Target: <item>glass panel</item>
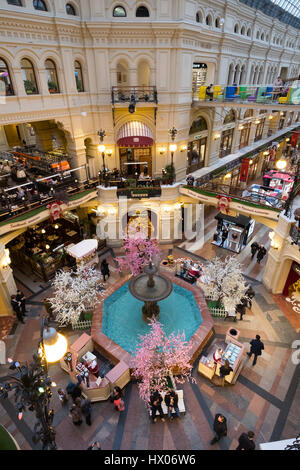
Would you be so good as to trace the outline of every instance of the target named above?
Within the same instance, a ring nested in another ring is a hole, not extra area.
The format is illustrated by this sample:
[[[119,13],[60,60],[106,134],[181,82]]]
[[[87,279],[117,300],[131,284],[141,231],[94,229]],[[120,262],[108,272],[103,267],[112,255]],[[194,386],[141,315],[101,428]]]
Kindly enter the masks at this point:
[[[136,13],[136,17],[149,17],[149,13],[148,9],[145,6],[141,6],[137,8]]]
[[[14,93],[10,78],[9,71],[7,66],[4,60],[0,58],[0,96],[6,95],[7,96],[14,95]]]
[[[21,6],[22,6],[21,0],[7,0],[7,3],[12,5]]]
[[[48,11],[45,3],[43,0],[34,0],[33,3],[34,8],[41,11]]]
[[[126,17],[126,13],[125,9],[121,6],[118,6],[114,8],[113,12],[113,16],[116,17]]]
[[[71,15],[76,16],[76,12],[74,8],[71,4],[67,4],[66,6],[66,10],[67,14]]]
[[[48,87],[50,93],[59,93],[59,89],[57,76],[55,64],[50,60],[46,60],[45,64]]]
[[[21,62],[21,73],[24,84],[25,90],[28,95],[33,94],[37,94],[38,92],[33,66],[30,61],[26,59],[22,59]]]
[[[300,18],[300,4],[299,0],[271,0],[271,2],[277,5],[294,16],[298,18]]]
[[[82,75],[82,71],[80,63],[77,61],[75,61],[75,77],[77,89],[78,92],[84,92],[83,79]]]

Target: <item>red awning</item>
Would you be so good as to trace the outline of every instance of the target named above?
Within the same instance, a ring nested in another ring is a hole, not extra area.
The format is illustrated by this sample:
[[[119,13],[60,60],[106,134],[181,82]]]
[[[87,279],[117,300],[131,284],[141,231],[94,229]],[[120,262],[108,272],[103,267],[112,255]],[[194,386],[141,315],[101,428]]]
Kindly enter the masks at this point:
[[[153,137],[151,129],[141,122],[136,121],[132,121],[123,125],[118,132],[117,143],[120,147],[149,147],[153,145]]]

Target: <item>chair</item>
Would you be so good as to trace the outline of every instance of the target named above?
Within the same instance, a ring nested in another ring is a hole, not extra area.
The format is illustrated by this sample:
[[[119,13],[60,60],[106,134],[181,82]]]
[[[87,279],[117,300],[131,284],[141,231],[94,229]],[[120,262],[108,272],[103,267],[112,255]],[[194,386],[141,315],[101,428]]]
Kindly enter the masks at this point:
[[[198,99],[201,100],[205,100],[206,98],[206,88],[208,87],[204,86],[200,86],[199,90]]]
[[[246,100],[251,94],[252,93],[247,92],[247,86],[242,86],[240,87],[239,88],[238,93],[234,96],[238,97],[242,100]]]
[[[248,101],[256,101],[257,97],[258,91],[259,88],[257,87],[255,91],[254,95],[248,97]]]
[[[238,87],[232,86],[228,86],[226,87],[225,100],[232,100],[236,97],[233,95],[235,95],[237,88]]]
[[[259,101],[261,102],[268,101],[266,100],[272,99],[273,95],[273,87],[271,86],[269,87],[267,87],[265,92],[259,97]]]

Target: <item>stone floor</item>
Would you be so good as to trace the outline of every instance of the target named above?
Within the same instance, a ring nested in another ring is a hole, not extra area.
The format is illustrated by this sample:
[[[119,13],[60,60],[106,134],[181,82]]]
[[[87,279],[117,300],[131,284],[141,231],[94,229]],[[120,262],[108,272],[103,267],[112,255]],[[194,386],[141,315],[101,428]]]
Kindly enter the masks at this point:
[[[197,383],[187,383],[177,388],[183,388],[186,410],[186,414],[179,419],[172,421],[151,423],[143,402],[139,399],[137,385],[133,383],[127,385],[125,391],[125,411],[121,413],[116,411],[110,401],[94,403],[92,407],[92,425],[88,426],[84,423],[79,427],[74,426],[68,415],[70,404],[62,408],[54,387],[51,402],[55,412],[54,423],[58,448],[67,450],[76,449],[86,449],[92,441],[99,440],[104,450],[171,450],[236,449],[238,436],[244,431],[254,430],[256,444],[264,442],[293,438],[300,432],[300,388],[299,384],[300,366],[292,361],[292,354],[296,352],[292,347],[293,342],[300,338],[291,322],[272,295],[268,293],[259,281],[250,280],[256,292],[252,310],[247,312],[243,320],[233,325],[241,331],[239,340],[249,349],[249,341],[259,333],[265,345],[265,350],[255,366],[248,359],[235,385],[219,388],[197,373],[197,360],[192,374]],[[16,324],[11,334],[6,337],[7,355],[22,362],[30,359],[35,350],[39,336],[40,324],[40,316],[44,313],[42,301],[52,291],[49,283],[33,292],[26,290],[28,308],[30,312],[24,325]],[[22,421],[18,420],[13,396],[0,402],[0,422],[14,437],[23,450],[40,449],[40,445],[34,445],[31,439],[35,416],[29,411],[24,413]],[[228,418],[228,435],[212,447],[209,443],[213,436],[212,427],[214,417],[219,411]],[[230,320],[215,319],[213,342],[223,340],[228,327],[234,324]],[[50,366],[50,377],[56,382],[58,387],[66,387],[69,376],[56,364]],[[104,255],[112,268],[108,284],[112,288],[120,275],[114,267],[113,253],[109,251]],[[65,331],[70,343],[74,342],[82,332]],[[7,365],[0,365],[0,383],[10,372]],[[165,256],[173,246],[163,246]],[[25,292],[26,286],[21,283],[17,284]]]

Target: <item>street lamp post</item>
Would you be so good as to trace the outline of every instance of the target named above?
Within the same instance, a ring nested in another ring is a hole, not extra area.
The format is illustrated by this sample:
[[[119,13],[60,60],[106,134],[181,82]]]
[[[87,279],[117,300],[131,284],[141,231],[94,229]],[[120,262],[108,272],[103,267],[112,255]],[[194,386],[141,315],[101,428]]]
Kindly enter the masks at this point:
[[[42,450],[56,450],[55,431],[52,425],[53,424],[54,412],[50,407],[50,399],[52,396],[51,386],[55,386],[48,375],[48,362],[54,362],[60,359],[65,354],[67,347],[67,341],[62,335],[58,334],[54,328],[49,328],[46,319],[43,318],[41,324],[40,338],[38,348],[38,353],[33,355],[33,362],[21,366],[18,361],[9,360],[11,370],[17,370],[17,376],[8,376],[8,381],[0,384],[0,398],[4,399],[8,397],[8,393],[13,390],[15,391],[15,402],[17,403],[18,419],[22,420],[24,410],[35,411],[37,421],[34,427],[34,433],[32,439],[34,443],[42,442]]]
[[[98,131],[98,134],[100,138],[100,144],[98,147],[99,152],[102,154],[103,166],[103,177],[105,184],[106,182],[106,176],[105,157],[105,146],[103,143],[104,138],[106,135],[106,134],[105,130],[100,129],[102,130]]]
[[[177,145],[174,142],[178,131],[177,131],[175,127],[174,127],[168,131],[170,135],[172,140],[172,145],[171,143],[169,147],[171,154],[171,173],[172,171],[171,179],[173,185],[174,179],[175,171],[173,159],[174,159],[174,151],[175,153],[177,149]]]

